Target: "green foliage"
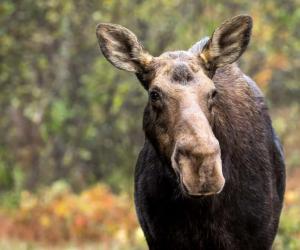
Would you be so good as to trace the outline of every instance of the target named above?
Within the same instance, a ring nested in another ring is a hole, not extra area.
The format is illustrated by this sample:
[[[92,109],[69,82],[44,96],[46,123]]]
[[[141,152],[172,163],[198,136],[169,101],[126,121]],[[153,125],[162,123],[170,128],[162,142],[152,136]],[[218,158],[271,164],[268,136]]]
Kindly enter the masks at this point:
[[[18,192],[12,191],[8,191],[0,194],[0,205],[2,209],[11,209],[15,208],[19,205],[20,197],[20,193]]]
[[[281,217],[281,221],[277,237],[274,244],[276,250],[296,250],[300,249],[300,216],[299,218],[300,210],[300,196],[299,189],[295,189],[287,190],[285,198],[285,206],[283,210],[283,213]]]
[[[5,189],[11,187],[12,185],[13,177],[12,179],[11,171],[8,171],[10,170],[6,168],[3,162],[0,162],[0,187],[1,189]]]

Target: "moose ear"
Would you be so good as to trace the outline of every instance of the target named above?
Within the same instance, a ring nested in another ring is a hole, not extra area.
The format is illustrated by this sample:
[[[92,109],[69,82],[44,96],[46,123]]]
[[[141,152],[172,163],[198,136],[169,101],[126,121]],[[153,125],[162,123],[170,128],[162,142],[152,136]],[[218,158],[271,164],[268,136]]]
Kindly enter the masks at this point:
[[[247,15],[240,15],[235,17],[224,22],[221,26],[216,29],[210,39],[206,43],[201,51],[198,52],[205,65],[208,70],[215,70],[219,67],[221,67],[234,62],[241,56],[247,47],[250,40],[251,33],[252,27],[252,18]]]
[[[132,72],[139,73],[151,62],[152,58],[149,54],[143,51],[142,47],[137,38],[131,31],[119,25],[106,23],[99,23],[96,28],[96,33],[101,51],[109,62],[113,64],[117,68]]]

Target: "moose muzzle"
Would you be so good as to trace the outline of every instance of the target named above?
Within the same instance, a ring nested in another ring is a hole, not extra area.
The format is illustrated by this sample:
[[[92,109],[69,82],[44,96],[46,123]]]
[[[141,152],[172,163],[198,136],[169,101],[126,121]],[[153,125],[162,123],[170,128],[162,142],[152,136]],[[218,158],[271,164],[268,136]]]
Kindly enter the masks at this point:
[[[220,193],[224,187],[225,181],[222,171],[221,153],[219,143],[214,134],[206,117],[199,107],[199,110],[189,109],[184,110],[181,121],[175,129],[176,131],[176,141],[171,159],[172,161],[172,166],[179,175],[182,187],[187,194],[192,195],[208,195]]]

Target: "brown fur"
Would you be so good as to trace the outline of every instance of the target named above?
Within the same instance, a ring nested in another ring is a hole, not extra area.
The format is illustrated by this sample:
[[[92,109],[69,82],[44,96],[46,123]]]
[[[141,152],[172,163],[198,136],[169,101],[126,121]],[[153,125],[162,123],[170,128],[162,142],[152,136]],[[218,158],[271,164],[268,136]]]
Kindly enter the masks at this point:
[[[135,181],[135,201],[140,222],[145,234],[150,249],[161,250],[172,249],[248,249],[270,249],[276,233],[283,200],[285,182],[284,177],[284,164],[280,144],[273,130],[263,97],[255,83],[248,77],[244,75],[234,62],[240,57],[247,47],[251,35],[252,19],[248,16],[241,15],[226,21],[214,32],[211,38],[206,38],[198,42],[188,51],[167,52],[158,57],[153,57],[144,51],[133,33],[120,25],[106,24],[99,24],[97,30],[100,47],[107,59],[118,68],[134,72],[149,94],[149,99],[145,109],[143,124],[146,140],[137,162]]]

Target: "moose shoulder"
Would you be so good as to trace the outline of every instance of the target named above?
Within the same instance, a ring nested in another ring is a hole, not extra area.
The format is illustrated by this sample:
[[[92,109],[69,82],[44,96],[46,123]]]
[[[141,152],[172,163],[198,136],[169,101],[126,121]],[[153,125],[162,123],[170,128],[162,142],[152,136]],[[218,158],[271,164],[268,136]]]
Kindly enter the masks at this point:
[[[150,96],[144,112],[143,126],[146,137],[144,146],[139,155],[135,175],[135,201],[138,217],[150,249],[156,250],[237,249],[270,249],[276,234],[283,201],[285,182],[285,170],[281,146],[274,132],[264,99],[256,84],[239,69],[235,62],[245,50],[250,40],[252,20],[248,15],[240,15],[224,22],[213,34],[210,38],[204,38],[187,51],[166,52],[158,57],[153,57],[143,49],[135,35],[127,29],[119,25],[102,23],[97,26],[97,35],[101,49],[107,60],[117,67],[135,73]]]

